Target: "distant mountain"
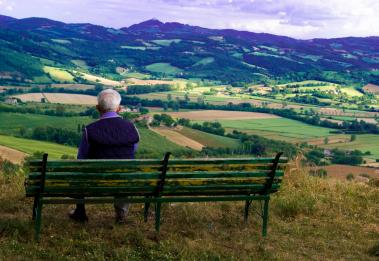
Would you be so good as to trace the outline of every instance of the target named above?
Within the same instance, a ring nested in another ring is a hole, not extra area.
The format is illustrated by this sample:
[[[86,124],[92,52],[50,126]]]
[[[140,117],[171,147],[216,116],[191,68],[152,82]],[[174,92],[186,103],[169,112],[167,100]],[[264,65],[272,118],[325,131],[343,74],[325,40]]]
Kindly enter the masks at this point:
[[[74,70],[85,71],[115,79],[122,79],[129,72],[142,72],[158,77],[176,77],[208,79],[236,85],[258,82],[263,83],[273,80],[291,80],[314,79],[353,83],[379,82],[379,37],[352,37],[332,39],[299,40],[284,36],[227,29],[222,30],[210,29],[173,22],[164,23],[154,18],[132,26],[116,29],[86,23],[68,24],[43,18],[34,18],[18,19],[0,15],[0,83],[25,81],[46,82],[55,80],[50,75],[44,72],[43,66],[59,67],[70,71]]]

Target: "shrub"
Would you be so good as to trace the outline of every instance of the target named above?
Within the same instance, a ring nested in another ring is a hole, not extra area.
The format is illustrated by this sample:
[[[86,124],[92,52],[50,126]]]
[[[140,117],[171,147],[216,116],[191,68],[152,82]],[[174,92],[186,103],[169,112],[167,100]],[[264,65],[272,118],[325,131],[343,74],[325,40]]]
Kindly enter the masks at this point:
[[[353,180],[355,178],[353,174],[351,173],[350,173],[346,175],[346,179],[349,181]]]

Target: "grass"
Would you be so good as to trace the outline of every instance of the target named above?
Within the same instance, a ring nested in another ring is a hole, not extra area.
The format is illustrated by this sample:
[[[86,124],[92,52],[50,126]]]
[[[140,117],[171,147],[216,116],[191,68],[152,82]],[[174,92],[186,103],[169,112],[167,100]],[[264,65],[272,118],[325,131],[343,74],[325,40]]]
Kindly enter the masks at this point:
[[[126,226],[115,225],[113,221],[113,209],[111,205],[87,206],[90,221],[84,225],[72,223],[67,218],[68,205],[48,205],[44,207],[41,240],[38,245],[33,239],[33,224],[31,220],[32,199],[25,199],[23,186],[24,178],[22,174],[7,176],[0,175],[0,245],[0,254],[3,260],[369,260],[377,260],[374,254],[379,248],[379,210],[376,205],[379,200],[379,189],[354,183],[335,181],[311,177],[296,171],[285,175],[284,185],[280,192],[272,196],[270,207],[269,236],[265,239],[260,236],[260,219],[252,213],[247,224],[242,223],[243,203],[203,203],[163,205],[161,233],[157,235],[154,231],[152,217],[147,223],[143,223],[141,203],[132,205],[128,218],[129,222]]]
[[[178,68],[168,63],[152,63],[154,64],[147,65],[146,68],[149,71],[156,73],[162,73],[170,75],[176,74],[182,71]]]
[[[19,130],[23,127],[28,129],[45,126],[64,128],[76,131],[78,125],[87,124],[94,120],[89,117],[64,117],[52,116],[33,114],[16,113],[0,112],[0,133],[11,135],[19,134]]]
[[[212,57],[208,57],[204,58],[194,64],[193,66],[206,65],[214,62],[215,59]]]
[[[74,79],[73,75],[68,72],[61,69],[55,67],[45,66],[43,68],[44,72],[49,74],[52,79],[63,82],[73,82],[74,80]]]
[[[181,42],[181,39],[167,39],[163,40],[153,40],[150,42],[154,42],[156,44],[167,47],[168,46],[169,46],[173,43],[177,43]]]
[[[283,118],[277,118],[273,119],[263,119],[241,120],[221,120],[220,122],[223,127],[232,129],[243,130],[251,130],[255,131],[277,133],[278,135],[303,139],[304,138],[321,137],[329,135],[330,129],[316,126],[310,125],[297,121],[289,119]]]
[[[177,131],[187,137],[200,143],[208,147],[221,148],[236,148],[240,146],[240,142],[234,139],[226,137],[224,137],[212,134],[189,128],[185,127],[181,130]]]
[[[371,157],[378,159],[379,159],[379,135],[371,134],[363,134],[359,135],[356,135],[356,140],[352,142],[340,143],[332,144],[328,145],[324,145],[324,147],[331,148],[338,148],[346,150],[357,149],[363,151],[363,152],[370,151],[372,155]]]
[[[341,88],[341,92],[344,93],[348,94],[346,95],[353,97],[351,96],[356,96],[360,97],[364,95],[355,88],[353,87],[347,87],[345,88]]]
[[[131,73],[126,73],[122,75],[128,78],[146,79],[147,79],[151,76],[149,74],[145,74],[137,72],[129,72]]]
[[[76,156],[77,152],[77,148],[66,146],[48,142],[33,140],[28,139],[18,138],[11,136],[0,135],[0,145],[1,145],[15,149],[24,152],[28,154],[32,154],[36,152],[44,152],[48,153],[50,158],[60,159],[62,155],[67,155]]]
[[[178,153],[181,153],[189,150],[174,143],[165,138],[158,134],[146,128],[139,127],[138,130],[140,134],[141,138],[138,148],[136,158],[162,157],[167,152],[172,152],[174,156]]]

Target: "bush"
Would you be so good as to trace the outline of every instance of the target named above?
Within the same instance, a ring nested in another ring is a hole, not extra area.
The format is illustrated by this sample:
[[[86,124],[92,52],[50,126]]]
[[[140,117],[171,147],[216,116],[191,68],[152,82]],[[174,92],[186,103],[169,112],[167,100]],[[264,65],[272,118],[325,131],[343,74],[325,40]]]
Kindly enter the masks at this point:
[[[13,175],[17,173],[20,170],[20,166],[16,164],[14,164],[8,160],[4,159],[0,157],[0,173],[2,173],[7,176],[8,175]]]
[[[351,181],[356,177],[351,173],[350,173],[346,175],[346,179],[349,181]]]

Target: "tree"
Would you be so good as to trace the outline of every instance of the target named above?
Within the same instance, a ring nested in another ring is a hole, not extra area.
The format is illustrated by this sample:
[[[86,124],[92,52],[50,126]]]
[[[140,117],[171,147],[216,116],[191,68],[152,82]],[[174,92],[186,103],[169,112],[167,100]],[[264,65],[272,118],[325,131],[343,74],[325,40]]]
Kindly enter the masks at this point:
[[[325,145],[328,144],[329,140],[329,138],[327,137],[324,138],[324,143]]]
[[[350,138],[351,143],[352,142],[356,140],[356,134],[352,134]]]
[[[171,101],[172,99],[172,94],[168,93],[170,94],[167,94],[167,100]]]

